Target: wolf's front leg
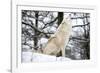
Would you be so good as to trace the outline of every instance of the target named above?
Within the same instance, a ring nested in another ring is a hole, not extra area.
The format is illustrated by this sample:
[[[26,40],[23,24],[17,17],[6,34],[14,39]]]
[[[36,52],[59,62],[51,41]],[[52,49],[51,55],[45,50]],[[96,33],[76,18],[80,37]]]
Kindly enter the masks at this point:
[[[62,56],[65,57],[65,49],[63,47],[62,52]]]

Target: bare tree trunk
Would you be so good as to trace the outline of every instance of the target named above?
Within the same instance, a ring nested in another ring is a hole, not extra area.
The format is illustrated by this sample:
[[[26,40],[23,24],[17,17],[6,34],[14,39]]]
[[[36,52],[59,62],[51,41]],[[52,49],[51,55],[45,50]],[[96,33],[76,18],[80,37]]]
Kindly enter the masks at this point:
[[[84,58],[86,59],[90,59],[90,41],[89,41],[84,44],[85,50]],[[90,30],[87,29],[86,26],[83,27],[84,31],[84,35],[85,39],[90,39],[90,34],[89,36]],[[83,17],[85,17],[83,20],[84,25],[86,25],[88,22],[87,14],[83,14]],[[89,29],[90,29],[90,25],[87,25]]]
[[[60,25],[63,19],[63,12],[58,12],[58,25]],[[57,55],[57,57],[62,56],[62,52],[60,51]]]
[[[36,30],[34,30],[34,36],[35,34],[34,41],[34,49],[37,50],[38,46],[37,48],[38,43],[38,39],[37,34],[38,36],[38,31]],[[36,20],[35,21],[35,25],[34,25],[37,29],[38,27],[38,11],[36,11],[35,14]]]
[[[87,50],[86,56],[87,54],[87,59],[90,59],[90,41],[89,41],[86,46],[86,52]],[[89,30],[87,30],[87,34],[86,38],[89,39],[90,39],[90,25],[88,25]],[[88,23],[87,13],[86,16],[86,22]]]
[[[58,12],[58,24],[59,26],[62,21],[63,19],[63,12]]]

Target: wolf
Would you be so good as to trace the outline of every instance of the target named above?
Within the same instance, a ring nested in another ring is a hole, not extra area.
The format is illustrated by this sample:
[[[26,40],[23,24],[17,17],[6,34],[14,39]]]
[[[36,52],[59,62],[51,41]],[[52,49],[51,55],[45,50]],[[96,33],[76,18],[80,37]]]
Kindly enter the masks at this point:
[[[65,57],[65,50],[67,43],[68,45],[69,38],[71,34],[72,28],[71,21],[69,19],[65,18],[64,18],[59,26],[57,30],[54,34],[54,35],[50,37],[44,49],[43,50],[43,54],[51,55],[58,56],[59,54],[60,52],[62,56]]]

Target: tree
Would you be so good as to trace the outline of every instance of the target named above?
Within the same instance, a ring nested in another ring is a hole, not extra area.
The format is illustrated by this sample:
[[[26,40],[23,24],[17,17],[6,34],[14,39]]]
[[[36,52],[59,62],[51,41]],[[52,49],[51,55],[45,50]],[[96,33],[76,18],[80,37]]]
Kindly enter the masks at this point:
[[[34,30],[34,35],[37,36],[33,38],[34,40],[34,49],[37,50],[38,46],[37,48],[38,40],[38,36],[37,38],[38,34],[38,31],[36,30]],[[36,18],[35,22],[36,22],[34,26],[37,28],[38,28],[38,11],[35,11],[35,18]]]
[[[63,12],[58,12],[58,25],[60,25],[63,19],[63,15],[64,17]]]

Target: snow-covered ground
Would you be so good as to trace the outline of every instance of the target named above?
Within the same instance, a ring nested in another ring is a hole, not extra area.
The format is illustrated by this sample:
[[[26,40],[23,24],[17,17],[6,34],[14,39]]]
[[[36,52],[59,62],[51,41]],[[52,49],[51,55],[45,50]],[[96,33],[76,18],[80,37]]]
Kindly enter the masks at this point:
[[[62,61],[67,61],[72,60],[70,58],[60,57],[52,56],[38,53],[26,52],[22,52],[22,62],[49,62]]]

